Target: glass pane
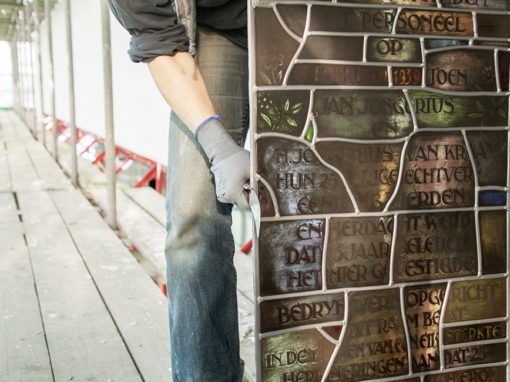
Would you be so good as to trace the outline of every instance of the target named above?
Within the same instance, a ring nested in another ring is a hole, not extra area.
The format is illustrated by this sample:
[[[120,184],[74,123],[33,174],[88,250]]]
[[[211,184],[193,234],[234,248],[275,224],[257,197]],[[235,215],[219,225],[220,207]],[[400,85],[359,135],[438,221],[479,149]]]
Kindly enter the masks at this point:
[[[317,59],[334,60],[361,61],[363,58],[363,37],[317,36],[313,35],[308,37],[304,46],[299,56],[300,59]]]
[[[481,211],[479,214],[482,257],[482,270],[483,274],[506,273],[507,263],[507,244],[506,240],[507,226],[507,215],[506,211],[502,210],[500,211]]]
[[[477,14],[476,18],[477,22],[478,33],[480,37],[508,38],[510,38],[510,30],[509,26],[510,22],[510,16],[506,15],[497,15]]]
[[[507,132],[503,131],[470,131],[466,133],[473,155],[478,178],[478,186],[505,186],[507,182]]]
[[[506,323],[503,321],[500,322],[479,324],[473,324],[461,326],[448,327],[443,330],[443,343],[447,345],[477,341],[500,339],[506,338]]]
[[[400,14],[397,22],[396,33],[407,34],[442,35],[443,36],[473,36],[473,23],[471,13],[450,12],[440,11],[424,11],[412,9],[404,9]]]
[[[507,382],[506,375],[506,366],[498,367],[477,368],[465,370],[455,371],[433,375],[425,376],[425,382],[447,382],[467,380],[475,381],[494,382]]]
[[[388,82],[386,68],[374,66],[344,65],[314,64],[296,64],[293,68],[288,81],[288,85],[347,85],[370,86],[387,86]]]
[[[404,62],[422,63],[422,54],[420,40],[418,39],[396,38],[389,38],[369,37],[367,43],[367,60],[377,62]]]

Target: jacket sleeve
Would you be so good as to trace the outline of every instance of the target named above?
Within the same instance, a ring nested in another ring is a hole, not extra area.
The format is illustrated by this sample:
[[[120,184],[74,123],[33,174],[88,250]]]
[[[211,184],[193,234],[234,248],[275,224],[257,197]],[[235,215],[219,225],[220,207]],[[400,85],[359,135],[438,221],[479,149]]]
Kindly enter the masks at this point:
[[[131,37],[130,47],[128,53],[132,61],[137,62],[148,62],[160,55],[169,55],[181,51],[188,51],[189,40],[186,33],[185,27],[177,21],[177,17],[170,0],[108,0],[109,7],[114,15],[123,27],[130,33]]]

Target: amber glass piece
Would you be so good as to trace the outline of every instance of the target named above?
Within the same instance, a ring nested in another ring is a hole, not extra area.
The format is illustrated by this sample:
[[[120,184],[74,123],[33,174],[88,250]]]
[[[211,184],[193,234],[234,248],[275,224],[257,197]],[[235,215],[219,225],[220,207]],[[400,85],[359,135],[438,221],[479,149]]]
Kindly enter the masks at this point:
[[[343,382],[362,381],[381,378],[387,378],[408,374],[409,370],[406,338],[402,318],[399,288],[390,288],[392,289],[352,292],[348,295],[349,301],[348,323],[345,328],[346,332],[336,358],[332,366],[328,381]]]
[[[454,212],[431,213],[425,214],[408,214],[400,215],[397,227],[397,240],[395,249],[394,280],[398,282],[443,279],[478,274],[474,212]]]
[[[446,283],[440,284],[431,284],[409,287],[404,288],[405,314],[410,338],[412,367],[413,372],[420,372],[440,369],[439,324],[446,288]]]
[[[493,340],[506,338],[506,323],[503,321],[498,322],[479,324],[473,324],[462,326],[448,327],[443,329],[443,343],[447,345],[477,341]]]
[[[294,66],[288,80],[288,85],[330,85],[375,86],[385,86],[388,84],[386,68],[374,66],[348,65],[316,64],[301,63]]]
[[[414,135],[410,141],[404,156],[405,160],[400,188],[391,208],[400,210],[405,209],[429,209],[463,207],[469,207],[474,206],[474,175],[470,157],[462,136],[460,132],[441,133],[425,132]]]
[[[261,217],[275,216],[275,212],[272,200],[268,190],[264,184],[265,183],[259,182],[258,185],[258,195],[261,211]]]
[[[268,295],[315,290],[320,290],[322,285],[322,279],[321,275],[325,224],[325,220],[295,220],[297,221],[273,222],[263,222],[260,228],[259,251],[259,258],[261,295]]]
[[[464,8],[476,11],[477,10],[510,10],[510,3],[506,0],[440,0],[444,7],[455,8]]]
[[[495,15],[483,14],[479,13],[476,15],[478,34],[480,37],[499,38],[510,38],[510,15]]]
[[[264,91],[257,93],[257,132],[261,133],[266,132],[277,132],[296,136],[300,136],[304,128],[308,112],[309,104],[309,91]]]
[[[307,39],[305,44],[299,56],[300,59],[315,59],[336,60],[357,61],[361,61],[363,57],[363,37],[352,37],[332,36],[311,35]]]
[[[411,99],[414,109],[419,127],[423,128],[438,127],[463,127],[486,126],[505,126],[508,122],[508,97],[502,96],[459,96],[451,94],[440,94],[426,91],[410,89],[408,93]]]
[[[306,5],[297,5],[281,4],[277,4],[276,8],[286,26],[295,34],[300,37],[302,37],[304,32],[306,23],[307,7]]]
[[[394,9],[368,8],[347,8],[327,6],[313,6],[311,12],[310,31],[317,31],[342,32],[373,32],[390,33],[392,28],[396,12]]]
[[[362,144],[328,141],[317,142],[317,150],[324,160],[342,172],[355,197],[358,206],[361,211],[382,211],[395,189],[397,183],[401,154],[403,143],[387,144]]]
[[[327,288],[341,288],[351,286],[358,287],[362,286],[387,284],[389,276],[389,265],[393,228],[393,217],[361,217],[359,218],[331,218],[330,223],[329,238],[327,250],[326,267],[326,278]]]
[[[268,182],[276,196],[279,207],[279,211],[282,216],[295,215],[318,214],[341,212],[353,212],[353,207],[340,176],[320,163],[311,148],[303,143],[291,140],[271,137],[272,138],[259,138],[257,142],[258,162],[258,170],[261,176]]]
[[[407,62],[418,63],[422,63],[422,58],[421,45],[419,39],[399,38],[375,37],[369,37],[367,43],[367,61],[384,62],[399,62],[403,63]]]
[[[425,49],[429,50],[448,47],[455,46],[459,46],[466,45],[470,44],[468,40],[443,39],[438,39],[429,38],[425,39]]]
[[[507,141],[508,135],[506,131],[468,131],[467,136],[474,158],[474,162],[478,176],[478,182],[479,186],[506,186],[507,180]]]
[[[477,368],[465,370],[447,372],[439,374],[429,375],[425,376],[425,382],[455,382],[472,381],[495,382],[507,382],[506,375],[506,366],[501,366],[499,367],[495,367]]]
[[[425,81],[427,86],[443,90],[460,91],[495,91],[496,87],[494,57],[493,51],[483,50],[459,49],[454,51],[433,52],[426,55],[426,60]]]
[[[499,51],[498,56],[500,80],[500,86],[502,91],[509,91],[510,71],[510,52]]]
[[[482,256],[482,270],[483,274],[506,273],[507,265],[507,244],[506,240],[507,230],[507,212],[503,210],[499,211],[480,211],[479,215],[480,223],[480,229]]]
[[[296,381],[320,381],[334,350],[334,345],[330,342],[316,329],[309,329],[301,331],[294,332],[263,338],[261,341],[261,361],[262,381],[267,382]]]
[[[260,305],[261,313],[261,332],[277,330],[305,325],[325,323],[328,322],[340,321],[344,319],[344,308],[345,310],[344,293],[338,294],[323,294],[319,295],[284,299],[263,301]]]
[[[423,71],[421,68],[409,67],[393,67],[391,71],[392,79],[392,84],[395,86],[421,86],[422,82]],[[388,74],[386,69],[386,71],[386,77]]]
[[[405,34],[420,34],[431,35],[454,36],[473,36],[473,25],[471,13],[439,11],[424,11],[411,9],[404,9],[400,14],[397,22],[396,33]]]
[[[443,322],[448,323],[496,318],[505,317],[507,313],[506,303],[507,295],[506,278],[498,278],[494,279],[476,280],[453,282],[448,299]]]
[[[256,44],[255,48],[256,62],[256,85],[278,85],[282,83],[286,71],[294,54],[299,46],[298,42],[288,35],[281,25],[276,16],[271,8],[259,8],[254,8],[255,19],[264,21],[255,23],[255,36]]]
[[[478,345],[465,346],[457,348],[444,350],[444,356],[446,368],[462,367],[463,366],[487,363],[500,362],[506,361],[507,345],[506,343],[498,343],[494,344]]]
[[[369,90],[315,90],[313,111],[318,127],[318,137],[335,137],[359,139],[387,139],[405,137],[413,131],[413,123],[410,109],[405,96],[401,90],[383,90],[379,91]]]

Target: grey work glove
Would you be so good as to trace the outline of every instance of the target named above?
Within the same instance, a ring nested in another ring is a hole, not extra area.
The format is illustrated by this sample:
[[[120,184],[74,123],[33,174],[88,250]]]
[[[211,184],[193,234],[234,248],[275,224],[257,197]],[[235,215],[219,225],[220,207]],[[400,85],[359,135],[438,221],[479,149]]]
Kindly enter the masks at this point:
[[[238,146],[224,128],[220,120],[214,118],[208,120],[199,127],[196,133],[196,138],[205,152],[211,164],[211,170],[214,175],[216,188],[216,196],[219,201],[225,203],[232,203],[243,209],[249,209],[248,195],[243,186],[250,178],[250,155],[248,151]]]

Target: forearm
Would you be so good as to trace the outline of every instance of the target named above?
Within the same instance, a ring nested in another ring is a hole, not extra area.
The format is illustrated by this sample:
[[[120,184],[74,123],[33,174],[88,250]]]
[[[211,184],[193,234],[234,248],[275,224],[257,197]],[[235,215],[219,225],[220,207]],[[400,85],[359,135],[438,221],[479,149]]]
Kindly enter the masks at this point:
[[[214,107],[211,101],[205,84],[199,69],[195,61],[191,55],[185,52],[180,52],[170,56],[159,56],[147,64],[149,69],[159,90],[166,101],[171,108],[180,118],[193,133],[197,126],[208,117],[216,114]]]

